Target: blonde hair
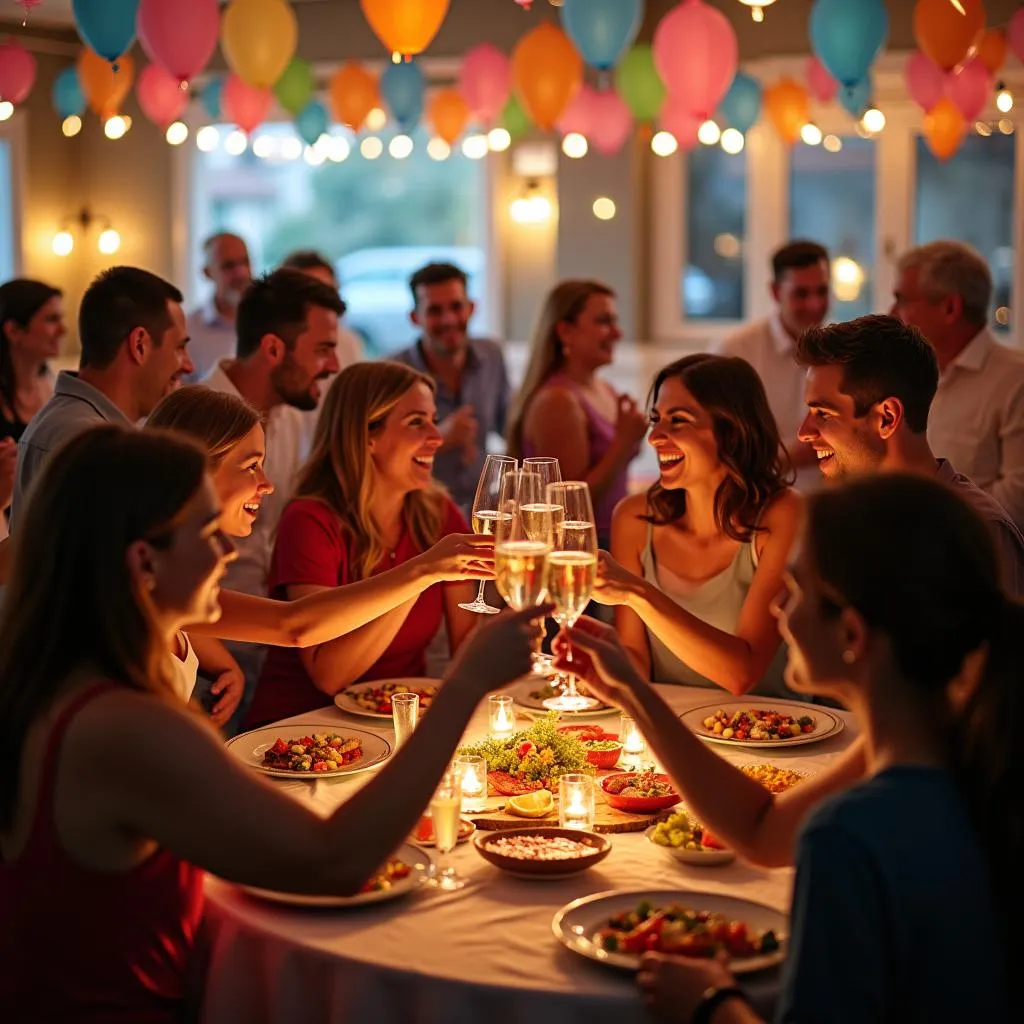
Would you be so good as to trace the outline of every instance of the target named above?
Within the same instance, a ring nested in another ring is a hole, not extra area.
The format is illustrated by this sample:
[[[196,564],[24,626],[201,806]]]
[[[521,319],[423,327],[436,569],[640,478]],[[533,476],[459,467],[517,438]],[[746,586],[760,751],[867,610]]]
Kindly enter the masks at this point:
[[[189,385],[176,390],[161,400],[147,420],[146,428],[160,428],[185,434],[201,443],[207,452],[210,466],[215,469],[228,453],[248,435],[256,425],[261,424],[261,417],[256,409],[239,397],[226,393],[214,391],[202,385]]]
[[[369,576],[388,549],[371,511],[379,482],[370,452],[370,442],[402,396],[417,382],[425,385],[433,392],[436,388],[430,378],[403,364],[388,361],[356,363],[346,368],[332,381],[319,415],[309,457],[301,470],[294,497],[320,499],[336,514],[353,538],[353,555],[360,579]],[[421,552],[438,540],[447,493],[436,481],[424,490],[407,493],[403,509],[404,522]]]
[[[991,272],[983,257],[972,247],[954,240],[940,240],[910,249],[900,257],[896,268],[901,272],[917,270],[918,274],[918,286],[923,296],[930,302],[938,302],[951,295],[959,295],[962,301],[963,318],[974,325],[984,326],[988,320],[993,288]]]
[[[600,281],[589,279],[567,279],[556,285],[546,297],[532,335],[530,346],[530,354],[523,383],[512,404],[506,433],[509,455],[518,458],[523,454],[523,425],[530,402],[542,385],[563,367],[565,359],[557,327],[563,323],[575,323],[592,295],[614,296],[614,291]]]

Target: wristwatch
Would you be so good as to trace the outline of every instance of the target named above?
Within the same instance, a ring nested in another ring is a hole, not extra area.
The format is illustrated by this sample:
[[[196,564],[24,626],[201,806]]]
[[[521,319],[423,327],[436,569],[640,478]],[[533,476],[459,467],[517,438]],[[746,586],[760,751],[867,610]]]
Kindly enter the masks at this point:
[[[692,1024],[709,1024],[716,1009],[725,1002],[734,998],[738,998],[749,1004],[747,997],[743,991],[737,986],[728,986],[722,987],[712,986],[705,990],[695,1008],[692,1018]]]

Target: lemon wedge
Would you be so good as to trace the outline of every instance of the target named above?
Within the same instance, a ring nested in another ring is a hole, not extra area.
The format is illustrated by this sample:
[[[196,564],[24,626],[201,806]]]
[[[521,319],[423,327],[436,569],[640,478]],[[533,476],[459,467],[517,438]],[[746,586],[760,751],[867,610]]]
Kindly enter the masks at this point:
[[[533,818],[541,818],[551,813],[554,807],[554,800],[552,794],[546,790],[538,790],[527,794],[510,797],[507,802],[506,808],[509,813],[518,816]]]

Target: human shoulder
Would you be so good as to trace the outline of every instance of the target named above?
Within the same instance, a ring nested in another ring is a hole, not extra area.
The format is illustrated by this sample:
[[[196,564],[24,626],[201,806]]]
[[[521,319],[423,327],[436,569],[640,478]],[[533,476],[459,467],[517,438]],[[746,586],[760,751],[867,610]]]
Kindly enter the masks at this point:
[[[295,530],[309,530],[316,529],[340,540],[344,537],[346,531],[340,518],[334,510],[322,499],[310,497],[293,498],[284,508],[278,530],[280,534],[284,529]]]
[[[746,358],[755,350],[766,342],[771,342],[769,318],[762,318],[744,325],[728,335],[712,346],[711,352],[720,355]]]
[[[641,517],[649,513],[647,492],[639,492],[628,495],[620,500],[616,505],[613,512],[613,521],[618,520],[624,523],[631,522],[642,522]]]
[[[544,383],[537,389],[530,403],[530,411],[537,415],[545,417],[553,414],[558,415],[584,416],[583,411],[577,396],[569,386],[557,380],[553,380]]]
[[[488,338],[473,337],[469,339],[469,343],[477,358],[483,362],[504,364],[504,350],[502,345],[499,341]]]
[[[789,532],[800,523],[804,508],[804,499],[800,493],[792,488],[786,487],[770,500],[763,510],[761,518],[761,525],[769,532]]]

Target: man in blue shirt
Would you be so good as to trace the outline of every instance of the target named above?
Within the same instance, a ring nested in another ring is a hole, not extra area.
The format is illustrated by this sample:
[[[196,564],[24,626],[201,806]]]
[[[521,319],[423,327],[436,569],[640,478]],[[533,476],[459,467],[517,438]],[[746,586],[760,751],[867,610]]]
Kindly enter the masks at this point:
[[[496,341],[469,337],[468,324],[476,306],[467,295],[467,275],[453,264],[433,263],[419,269],[409,280],[415,306],[410,318],[422,332],[416,343],[392,357],[431,377],[435,381],[437,414],[444,442],[435,459],[434,475],[447,487],[454,501],[468,514],[471,510],[477,485],[487,451],[487,439],[490,434],[504,435],[509,399],[509,383],[501,347]]]

